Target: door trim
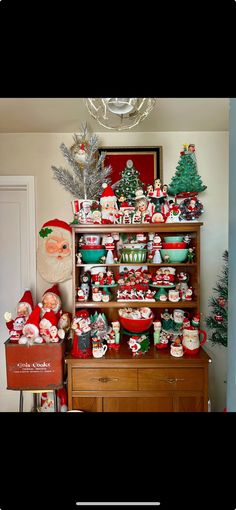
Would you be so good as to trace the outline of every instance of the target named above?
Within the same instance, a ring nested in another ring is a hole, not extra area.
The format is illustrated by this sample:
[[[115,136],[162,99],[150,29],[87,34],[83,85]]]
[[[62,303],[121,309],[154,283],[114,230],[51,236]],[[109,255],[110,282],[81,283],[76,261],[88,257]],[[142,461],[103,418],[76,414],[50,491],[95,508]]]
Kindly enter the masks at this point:
[[[28,249],[29,271],[29,276],[30,280],[28,286],[31,290],[33,298],[35,301],[36,293],[36,221],[35,214],[36,210],[35,191],[35,180],[34,176],[21,176],[18,175],[14,176],[0,176],[0,191],[26,191],[27,195],[27,229]]]

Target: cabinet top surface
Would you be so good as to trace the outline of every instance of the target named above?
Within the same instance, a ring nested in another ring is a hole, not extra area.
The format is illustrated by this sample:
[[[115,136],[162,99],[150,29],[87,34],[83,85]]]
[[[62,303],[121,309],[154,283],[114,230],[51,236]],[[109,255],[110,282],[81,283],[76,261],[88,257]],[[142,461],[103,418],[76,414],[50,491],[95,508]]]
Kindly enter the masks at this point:
[[[143,232],[153,231],[154,229],[163,232],[185,232],[198,231],[203,224],[203,222],[192,222],[188,222],[170,223],[155,223],[133,224],[126,224],[128,225],[120,224],[100,224],[102,225],[94,224],[77,224],[71,225],[72,229],[77,233],[86,232],[131,232],[133,233],[142,231]]]
[[[181,358],[174,357],[170,354],[169,349],[165,350],[158,350],[152,345],[147,353],[141,356],[133,356],[131,351],[127,344],[128,343],[122,343],[118,352],[112,349],[107,351],[106,355],[102,358],[97,359],[93,358],[82,359],[74,358],[69,354],[65,359],[67,364],[80,367],[81,368],[90,367],[97,368],[113,366],[117,368],[127,364],[131,367],[139,366],[140,367],[146,367],[150,366],[161,367],[167,366],[172,367],[187,367],[202,366],[209,363],[210,357],[202,347],[197,355],[192,356],[184,354]]]

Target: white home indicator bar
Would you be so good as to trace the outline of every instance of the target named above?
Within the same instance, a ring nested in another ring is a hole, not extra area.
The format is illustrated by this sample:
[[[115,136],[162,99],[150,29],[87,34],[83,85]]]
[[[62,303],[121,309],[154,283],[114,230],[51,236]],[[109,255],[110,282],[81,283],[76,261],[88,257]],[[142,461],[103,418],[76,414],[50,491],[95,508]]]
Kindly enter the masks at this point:
[[[76,505],[81,506],[159,506],[160,504],[160,502],[76,502]]]

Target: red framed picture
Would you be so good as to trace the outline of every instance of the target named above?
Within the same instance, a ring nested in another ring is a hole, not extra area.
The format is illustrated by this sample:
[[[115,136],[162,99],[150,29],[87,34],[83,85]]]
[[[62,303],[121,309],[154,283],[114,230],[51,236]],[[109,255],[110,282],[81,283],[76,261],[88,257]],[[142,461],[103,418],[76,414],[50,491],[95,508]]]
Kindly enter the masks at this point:
[[[105,167],[106,166],[112,165],[112,172],[110,177],[113,185],[120,180],[122,171],[125,168],[127,160],[131,159],[133,161],[135,168],[139,171],[141,180],[145,185],[153,183],[155,178],[160,178],[162,182],[163,175],[162,168],[162,147],[158,146],[159,147],[141,147],[137,148],[133,147],[118,147],[114,148],[108,147],[103,147],[99,149],[99,153],[106,152],[106,156],[104,162]]]

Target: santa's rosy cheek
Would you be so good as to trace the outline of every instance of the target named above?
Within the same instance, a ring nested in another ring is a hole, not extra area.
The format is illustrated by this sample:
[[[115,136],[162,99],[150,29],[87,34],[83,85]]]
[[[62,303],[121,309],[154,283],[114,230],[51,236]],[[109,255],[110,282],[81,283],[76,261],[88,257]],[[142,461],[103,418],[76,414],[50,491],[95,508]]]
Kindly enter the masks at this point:
[[[54,241],[50,240],[47,240],[46,243],[45,248],[47,253],[53,253],[57,251],[58,251],[58,243]]]

